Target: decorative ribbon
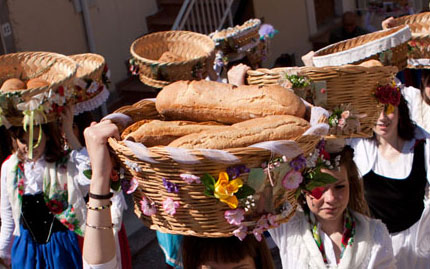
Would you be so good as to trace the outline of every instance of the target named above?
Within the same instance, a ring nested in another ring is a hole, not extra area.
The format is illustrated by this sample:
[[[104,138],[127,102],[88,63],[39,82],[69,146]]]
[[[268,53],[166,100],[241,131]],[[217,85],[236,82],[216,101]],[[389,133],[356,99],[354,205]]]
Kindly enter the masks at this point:
[[[41,126],[42,122],[47,122],[47,118],[44,112],[44,110],[43,106],[39,106],[36,110],[24,110],[23,112],[24,116],[23,121],[23,128],[26,133],[27,131],[27,126],[29,126],[29,133],[28,158],[31,159],[33,158],[33,148],[34,148],[38,147],[42,138],[42,128]],[[39,133],[37,142],[34,146],[33,143],[33,136],[34,130],[35,116],[36,118],[36,124],[38,125],[39,129]]]

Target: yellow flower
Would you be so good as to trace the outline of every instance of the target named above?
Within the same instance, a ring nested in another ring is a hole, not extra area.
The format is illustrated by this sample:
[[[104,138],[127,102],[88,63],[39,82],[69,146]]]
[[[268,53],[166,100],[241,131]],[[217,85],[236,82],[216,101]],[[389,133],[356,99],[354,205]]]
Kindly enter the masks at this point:
[[[229,207],[233,209],[237,208],[238,202],[237,197],[233,195],[243,186],[243,181],[239,178],[229,181],[228,173],[224,172],[220,172],[218,180],[215,184],[214,196],[219,199],[221,200],[219,201],[226,203]]]

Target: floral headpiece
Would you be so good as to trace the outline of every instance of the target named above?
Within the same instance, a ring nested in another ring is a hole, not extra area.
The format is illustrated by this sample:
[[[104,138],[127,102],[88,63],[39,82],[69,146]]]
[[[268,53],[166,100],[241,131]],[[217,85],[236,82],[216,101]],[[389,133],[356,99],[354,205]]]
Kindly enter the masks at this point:
[[[310,154],[306,159],[302,154],[288,163],[293,169],[286,174],[282,182],[283,186],[287,189],[296,189],[296,198],[303,192],[307,192],[317,199],[320,198],[324,190],[324,186],[335,182],[338,180],[330,175],[321,171],[323,168],[332,170],[339,167],[341,155],[337,155],[334,159],[330,159],[330,154],[326,151],[325,146],[326,141],[322,140],[317,146],[314,152]]]
[[[388,115],[389,114],[394,112],[395,107],[399,106],[401,97],[400,88],[396,86],[395,82],[394,81],[391,85],[379,86],[376,90],[374,95],[379,102],[385,105],[385,111]]]

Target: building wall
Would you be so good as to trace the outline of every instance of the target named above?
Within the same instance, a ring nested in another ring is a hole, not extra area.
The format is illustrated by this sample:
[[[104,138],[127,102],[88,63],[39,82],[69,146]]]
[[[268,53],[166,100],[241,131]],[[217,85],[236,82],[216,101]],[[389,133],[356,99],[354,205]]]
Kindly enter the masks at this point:
[[[53,1],[39,0],[8,0],[9,15],[15,37],[15,44],[18,51],[52,51],[65,54],[72,54],[89,52],[88,47],[82,13],[76,12],[74,3],[80,0],[57,0]],[[94,0],[88,1],[95,46],[95,52],[104,56],[111,70],[113,85],[118,82],[127,78],[127,71],[125,63],[130,56],[129,48],[133,40],[147,32],[146,17],[153,14],[157,11],[156,0]]]
[[[265,22],[273,25],[279,32],[274,38],[271,43],[271,53],[264,64],[267,68],[272,66],[277,57],[284,53],[295,53],[297,65],[303,65],[300,59],[302,55],[306,54],[312,48],[312,44],[309,41],[310,32],[308,22],[307,11],[305,1],[301,0],[290,0],[286,1],[272,0],[254,0],[254,4],[255,14],[257,18],[264,18]]]

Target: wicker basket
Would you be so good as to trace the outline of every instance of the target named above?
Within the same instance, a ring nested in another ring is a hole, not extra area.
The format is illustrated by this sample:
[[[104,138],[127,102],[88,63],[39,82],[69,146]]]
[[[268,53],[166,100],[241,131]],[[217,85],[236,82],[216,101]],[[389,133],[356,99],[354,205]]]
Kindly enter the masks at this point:
[[[400,26],[393,28],[379,31],[343,41],[330,45],[317,51],[313,58],[314,65],[318,67],[327,66],[338,66],[348,64],[354,64],[371,59],[376,59],[380,61],[385,65],[392,65],[396,66],[401,70],[405,68],[407,64],[407,55],[408,49],[407,42],[411,37],[411,33],[408,26]]]
[[[188,151],[195,156],[194,162],[184,163],[176,161],[171,157],[168,147],[159,146],[148,148],[149,156],[153,161],[143,161],[127,146],[125,141],[118,141],[111,138],[109,144],[120,161],[130,175],[138,179],[139,188],[133,193],[135,204],[135,213],[148,227],[167,233],[209,237],[221,237],[230,236],[237,227],[228,223],[223,214],[229,207],[215,198],[204,195],[205,185],[196,183],[188,184],[180,178],[180,174],[190,174],[201,177],[207,172],[216,178],[219,172],[223,171],[232,166],[232,162],[220,162],[207,157],[202,151],[196,150]],[[237,164],[243,164],[250,168],[260,167],[263,162],[271,160],[275,156],[268,150],[247,147],[224,150],[237,158]],[[294,214],[297,203],[294,196],[294,191],[287,192],[283,188],[282,195],[283,202],[289,205],[282,214],[277,215],[277,221],[280,223],[288,221]],[[301,138],[297,141],[305,154],[312,152],[320,138],[315,136],[307,136]],[[166,213],[163,209],[163,201],[168,197],[180,203],[173,216]],[[153,202],[157,212],[151,216],[143,214],[140,204],[144,196],[149,201]],[[256,214],[249,217],[242,223],[247,226],[250,234],[260,216]],[[179,193],[169,193],[163,185],[163,177],[179,187]],[[139,105],[148,113],[154,106],[147,102]],[[127,113],[132,109],[136,115],[136,107],[125,107],[115,112]],[[247,178],[247,173],[240,177]],[[152,118],[156,113],[150,113]]]
[[[208,59],[214,57],[215,44],[208,36],[197,33],[185,31],[165,31],[146,35],[134,41],[131,46],[130,51],[139,70],[140,78],[142,82],[153,87],[160,88],[172,82],[180,80],[192,80],[205,78],[207,75],[206,63]],[[165,52],[169,52],[181,60],[164,62],[158,61]]]
[[[430,12],[424,12],[422,13],[404,16],[394,19],[393,24],[395,26],[399,26],[408,24],[419,23],[428,23],[430,20]]]
[[[261,23],[260,19],[250,19],[243,24],[232,27],[219,31],[209,34],[216,44],[216,49],[223,51],[224,55],[228,56],[230,54],[244,53],[247,50],[258,45],[260,37],[259,30]]]
[[[86,53],[68,56],[75,61],[78,65],[75,81],[75,93],[74,97],[75,109],[75,115],[82,113],[82,112],[94,110],[105,102],[109,96],[109,92],[104,84],[108,82],[107,72],[108,72],[104,57],[100,55],[91,53]]]
[[[38,97],[38,104],[43,106],[48,109],[49,107],[49,112],[45,114],[46,118],[43,118],[43,122],[47,122],[55,120],[59,108],[69,102],[73,89],[72,85],[74,77],[76,73],[76,63],[68,57],[60,54],[47,52],[19,52],[0,56],[0,86],[6,80],[10,78],[18,78],[24,81],[33,78],[40,78],[50,82],[49,86],[5,93],[0,91],[0,105],[3,111],[2,116],[6,117],[10,124],[22,127],[23,111],[18,109],[16,105],[29,101],[34,98]],[[60,96],[65,98],[58,98],[62,101],[53,101],[55,96]]]
[[[278,68],[275,68],[271,69],[261,68],[254,70],[248,70],[247,73],[247,83],[250,85],[268,85],[279,84],[285,74],[297,74],[297,73],[300,69],[300,67],[282,67]]]

